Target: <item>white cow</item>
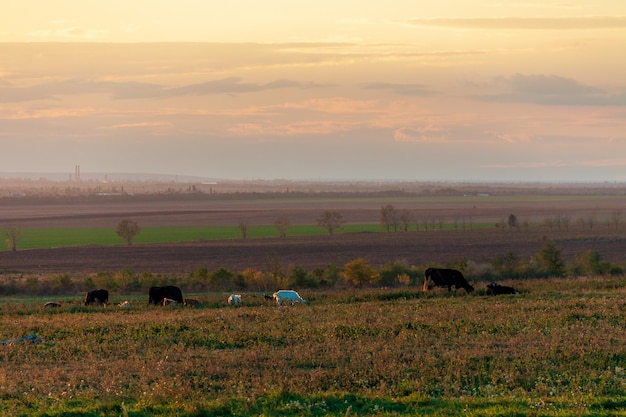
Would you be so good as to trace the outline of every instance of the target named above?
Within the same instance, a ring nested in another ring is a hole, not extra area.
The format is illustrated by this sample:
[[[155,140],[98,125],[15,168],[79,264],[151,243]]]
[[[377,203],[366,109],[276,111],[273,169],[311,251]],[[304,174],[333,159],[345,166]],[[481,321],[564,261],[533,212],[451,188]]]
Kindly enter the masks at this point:
[[[121,308],[129,308],[130,306],[130,302],[126,300],[126,301],[123,302],[117,305]]]
[[[305,300],[301,298],[297,292],[293,290],[279,290],[273,294],[273,297],[276,301],[278,305],[282,305],[283,301],[289,301],[293,306],[297,302],[304,304],[308,304]]]
[[[241,295],[239,294],[231,294],[228,298],[228,305],[237,306],[239,306],[241,303]]]

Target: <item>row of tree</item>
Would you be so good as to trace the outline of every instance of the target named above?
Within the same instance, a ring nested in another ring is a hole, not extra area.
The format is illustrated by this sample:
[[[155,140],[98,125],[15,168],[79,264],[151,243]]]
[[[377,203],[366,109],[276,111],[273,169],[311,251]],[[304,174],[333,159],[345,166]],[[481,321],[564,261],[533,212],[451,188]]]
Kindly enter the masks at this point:
[[[383,205],[380,210],[379,222],[387,232],[408,231],[415,222],[414,215],[410,210],[398,209],[392,205]],[[316,220],[316,224],[325,230],[330,236],[337,231],[346,223],[340,211],[326,210]],[[128,219],[124,219],[116,226],[116,233],[127,245],[131,245],[141,229],[135,221]],[[21,230],[19,226],[6,226],[4,230],[7,246],[10,251],[16,251],[21,237]],[[418,229],[428,230],[443,229],[446,222],[443,216],[432,216],[430,217],[422,217],[421,223],[416,223]],[[567,230],[572,221],[568,215],[558,215],[544,219],[544,224],[550,229]],[[509,230],[529,227],[528,221],[521,222],[512,212],[508,217],[495,224],[496,227],[508,228]],[[281,238],[287,237],[287,230],[291,227],[291,220],[285,215],[278,215],[273,224]],[[456,216],[451,223],[455,230],[473,227],[472,217]],[[617,209],[611,212],[607,225],[618,230],[621,222],[622,210]],[[584,228],[593,229],[597,221],[595,213],[585,217],[581,217],[578,222]],[[247,239],[250,226],[249,221],[243,220],[238,223],[240,235],[243,239]]]

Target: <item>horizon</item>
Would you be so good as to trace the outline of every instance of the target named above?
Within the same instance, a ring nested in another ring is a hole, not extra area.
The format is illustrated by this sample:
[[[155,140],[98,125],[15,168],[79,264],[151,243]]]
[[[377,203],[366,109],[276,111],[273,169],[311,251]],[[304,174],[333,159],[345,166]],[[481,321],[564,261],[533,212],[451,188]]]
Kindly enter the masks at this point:
[[[407,179],[398,178],[394,179],[360,178],[327,178],[323,179],[309,178],[298,179],[280,178],[244,178],[210,177],[161,173],[137,172],[83,172],[78,180],[69,172],[0,172],[0,181],[19,181],[87,184],[92,183],[108,183],[123,182],[140,183],[144,182],[165,183],[175,182],[184,183],[211,183],[217,185],[221,183],[285,183],[302,184],[309,183],[330,184],[334,183],[339,184],[355,183],[372,185],[377,184],[445,184],[468,185],[615,185],[619,186],[626,184],[626,181],[613,181],[609,180],[591,181],[524,181],[471,179],[453,180],[441,178]]]
[[[443,0],[433,5],[400,0],[385,3],[322,0],[308,6],[275,0],[261,4],[241,0],[215,5],[189,0],[170,4],[136,3],[130,8],[119,0],[96,6],[76,0],[61,0],[50,5],[28,0],[11,3],[0,19],[0,55],[12,58],[0,61],[0,142],[4,157],[0,172],[63,172],[79,164],[91,172],[119,172],[241,180],[345,181],[560,182],[626,182],[626,62],[620,52],[626,49],[626,3],[613,0],[552,3],[536,0],[507,4],[479,1]]]

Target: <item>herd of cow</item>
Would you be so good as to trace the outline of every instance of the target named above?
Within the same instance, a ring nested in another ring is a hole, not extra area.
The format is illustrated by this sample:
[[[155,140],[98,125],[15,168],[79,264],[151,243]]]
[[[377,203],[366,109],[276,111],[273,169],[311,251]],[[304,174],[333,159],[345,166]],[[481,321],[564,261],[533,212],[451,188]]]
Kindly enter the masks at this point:
[[[462,287],[468,293],[474,291],[474,287],[469,284],[460,271],[454,269],[436,268],[429,268],[425,270],[424,278],[423,291],[426,291],[436,286],[439,287],[447,287],[449,291],[455,290]],[[493,282],[487,285],[487,295],[514,294],[518,294],[519,292],[513,288],[508,286],[503,286]]]
[[[447,287],[449,292],[462,287],[468,293],[474,291],[474,287],[468,283],[461,272],[455,269],[437,268],[427,268],[424,274],[423,292],[436,287]],[[183,297],[181,289],[175,286],[150,287],[149,292],[148,304],[161,305],[178,304],[188,306],[198,305],[198,300]],[[274,300],[278,306],[286,302],[308,304],[295,290],[280,290],[271,295],[265,295],[266,299]],[[109,294],[106,289],[96,289],[88,292],[85,297],[84,305],[98,304],[103,305],[108,304]],[[505,286],[492,282],[487,287],[487,295],[512,294],[518,294],[518,291],[511,287]],[[240,306],[242,297],[240,294],[231,294],[227,300],[227,304],[233,306]],[[58,303],[46,303],[46,306],[59,306]],[[125,305],[120,304],[121,307],[129,304],[126,300]]]

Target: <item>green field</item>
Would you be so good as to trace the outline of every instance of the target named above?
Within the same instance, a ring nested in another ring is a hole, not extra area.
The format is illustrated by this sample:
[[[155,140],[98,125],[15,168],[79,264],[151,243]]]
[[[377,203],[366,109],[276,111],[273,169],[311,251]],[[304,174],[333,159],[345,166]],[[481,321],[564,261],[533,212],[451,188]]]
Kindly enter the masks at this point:
[[[512,282],[522,293],[518,296],[486,297],[484,291],[452,296],[444,290],[424,293],[413,287],[389,290],[300,291],[310,305],[276,306],[257,293],[243,293],[243,307],[235,308],[226,306],[227,293],[195,293],[202,305],[196,308],[147,306],[147,296],[112,294],[112,302],[131,300],[131,308],[82,306],[81,295],[63,298],[60,309],[42,308],[44,299],[17,297],[3,299],[0,305],[0,340],[11,340],[34,333],[41,343],[16,342],[0,345],[0,414],[15,416],[185,416],[626,416],[626,282],[624,276],[575,279],[532,280]]]
[[[37,228],[21,230],[21,235],[18,245],[19,250],[27,249],[93,245],[115,245],[124,244],[123,240],[117,235],[114,228]],[[142,227],[140,233],[134,238],[133,243],[163,243],[186,242],[219,239],[241,239],[241,230],[235,226],[178,226],[176,227]],[[310,236],[327,234],[326,230],[318,226],[306,225],[293,225],[287,231],[288,236]],[[373,224],[351,224],[342,226],[336,233],[372,232],[385,232],[384,226]],[[255,226],[248,229],[247,238],[279,237],[279,233],[274,226]],[[7,241],[3,238],[0,242],[0,250],[7,250]],[[483,224],[473,224],[473,228],[493,227],[493,225]],[[450,229],[452,225],[443,225],[444,229]],[[414,225],[411,230],[416,230]]]

